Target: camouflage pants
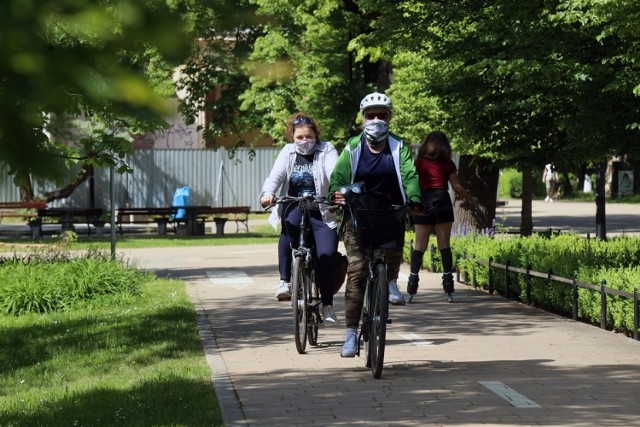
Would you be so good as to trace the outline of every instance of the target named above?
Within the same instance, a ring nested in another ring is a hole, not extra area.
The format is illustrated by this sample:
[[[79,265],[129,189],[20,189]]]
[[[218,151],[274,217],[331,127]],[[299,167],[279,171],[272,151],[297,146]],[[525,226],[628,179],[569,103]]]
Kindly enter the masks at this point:
[[[363,306],[366,283],[368,272],[368,261],[358,244],[354,229],[351,221],[345,221],[341,237],[344,243],[348,257],[347,278],[345,289],[345,313],[346,327],[358,327],[358,324]],[[403,245],[395,249],[387,250],[385,254],[385,260],[387,264],[387,280],[394,280],[398,278],[399,271],[402,260],[403,252]]]

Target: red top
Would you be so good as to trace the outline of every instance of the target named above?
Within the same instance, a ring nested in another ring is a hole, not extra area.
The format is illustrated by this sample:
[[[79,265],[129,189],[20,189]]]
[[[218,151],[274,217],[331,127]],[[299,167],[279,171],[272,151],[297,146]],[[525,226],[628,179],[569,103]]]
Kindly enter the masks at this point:
[[[437,160],[426,158],[415,159],[415,166],[419,176],[420,188],[421,190],[434,189],[444,189],[448,188],[449,176],[458,172],[455,163],[450,160]]]

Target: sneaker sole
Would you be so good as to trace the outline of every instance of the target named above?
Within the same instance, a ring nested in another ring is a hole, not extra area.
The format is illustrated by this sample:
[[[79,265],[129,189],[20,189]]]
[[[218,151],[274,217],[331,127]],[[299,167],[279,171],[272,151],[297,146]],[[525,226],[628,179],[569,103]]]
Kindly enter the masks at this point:
[[[401,306],[406,305],[406,301],[390,301],[388,302],[392,305]]]
[[[341,352],[340,356],[341,354],[341,357],[346,358],[353,358],[355,357],[357,353],[355,353],[352,355],[343,355]]]
[[[322,322],[324,326],[333,326],[337,324],[337,321],[333,319],[324,319]]]

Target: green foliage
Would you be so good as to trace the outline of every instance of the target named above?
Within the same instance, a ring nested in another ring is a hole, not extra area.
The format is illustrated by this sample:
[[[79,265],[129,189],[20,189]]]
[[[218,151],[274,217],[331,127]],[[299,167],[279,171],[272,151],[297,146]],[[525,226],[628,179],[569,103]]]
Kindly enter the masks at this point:
[[[522,173],[514,169],[502,169],[499,182],[499,198],[514,198],[518,199],[522,197]],[[543,198],[546,194],[546,189],[544,184],[538,179],[533,179],[533,194],[534,198]]]
[[[107,254],[91,251],[86,256],[74,257],[64,252],[43,252],[25,257],[16,257],[2,260],[0,271],[0,312],[9,314],[44,313],[63,310],[107,296],[129,297],[138,294],[140,284],[149,279],[149,276],[116,260],[111,260]]]
[[[640,271],[635,260],[640,259],[640,237],[617,237],[605,242],[595,239],[586,239],[574,234],[563,234],[551,237],[539,236],[524,238],[517,237],[509,238],[500,236],[494,237],[474,233],[457,237],[452,246],[458,267],[462,270],[475,275],[478,285],[487,289],[489,275],[487,266],[477,264],[474,260],[488,260],[490,256],[495,263],[504,264],[524,269],[529,267],[533,271],[548,273],[570,279],[575,276],[578,281],[598,286],[605,279],[608,287],[633,292],[640,282]],[[533,305],[566,315],[571,315],[571,286],[533,277],[531,281],[532,290],[531,295]],[[629,299],[617,297],[608,297],[608,325],[616,329],[630,333],[633,316],[632,303]],[[597,291],[580,289],[578,308],[580,317],[598,323],[600,318],[600,297]],[[510,292],[516,294],[521,301],[525,300],[526,281],[524,275],[512,274]],[[505,270],[494,269],[494,289],[503,294],[505,293]]]
[[[253,116],[262,133],[269,135],[278,141],[282,141],[287,117],[297,111],[303,111],[314,117],[320,124],[323,139],[343,143],[349,134],[349,125],[353,125],[360,99],[367,92],[361,78],[353,78],[361,75],[361,68],[353,64],[351,56],[347,49],[351,35],[360,32],[364,21],[362,17],[345,9],[342,1],[314,1],[274,2],[270,0],[254,0],[258,7],[257,14],[270,18],[269,25],[264,26],[264,33],[257,39],[249,59],[253,65],[249,70],[251,86],[240,96],[242,103],[240,107],[244,114]]]
[[[180,63],[189,52],[188,16],[183,13],[183,5],[171,0],[152,0],[141,2],[126,0],[97,2],[89,0],[55,0],[44,2],[24,2],[20,0],[8,0],[0,3],[0,68],[3,76],[0,83],[0,161],[8,165],[17,185],[28,189],[30,177],[57,177],[61,175],[60,168],[72,163],[103,165],[125,154],[130,142],[115,135],[115,129],[126,127],[132,132],[156,129],[164,123],[162,116],[169,112],[164,96],[170,93],[167,80],[172,67]],[[55,120],[80,115],[96,127],[87,137],[68,133],[69,138],[50,141],[47,133],[58,129]]]
[[[638,153],[637,136],[638,107],[637,98],[637,54],[638,14],[633,2],[606,1],[521,3],[504,0],[489,3],[477,1],[453,2],[418,2],[414,0],[383,2],[359,0],[361,11],[372,17],[371,30],[354,38],[351,44],[359,59],[369,55],[389,60],[394,65],[394,81],[389,91],[401,104],[397,131],[401,134],[423,133],[425,129],[439,128],[450,134],[459,153],[476,155],[490,159],[499,165],[540,171],[547,159],[552,158],[561,170],[576,170],[582,161],[599,161],[609,153]]]

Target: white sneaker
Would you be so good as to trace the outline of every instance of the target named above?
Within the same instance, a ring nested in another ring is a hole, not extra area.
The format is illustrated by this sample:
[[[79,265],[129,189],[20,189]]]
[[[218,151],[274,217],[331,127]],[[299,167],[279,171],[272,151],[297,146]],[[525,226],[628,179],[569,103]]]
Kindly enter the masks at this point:
[[[447,296],[447,300],[450,304],[451,303],[453,302],[453,298],[451,293],[448,293]]]
[[[344,343],[341,349],[341,357],[355,357],[357,353],[357,332],[356,328],[347,328],[346,330]]]
[[[323,306],[321,315],[322,317],[322,321],[325,326],[332,326],[336,324],[337,322],[337,318],[336,314],[332,305],[325,305],[327,306]]]
[[[398,287],[396,280],[392,280],[388,282],[389,294],[389,303],[393,305],[405,305],[405,299]]]
[[[291,287],[290,283],[284,282],[286,281],[281,280],[279,285],[276,291],[276,298],[280,301],[287,301],[291,300]]]
[[[550,197],[548,196],[546,196],[544,201],[547,202],[551,201],[550,200]]]
[[[549,198],[549,202],[554,202],[553,198]]]

